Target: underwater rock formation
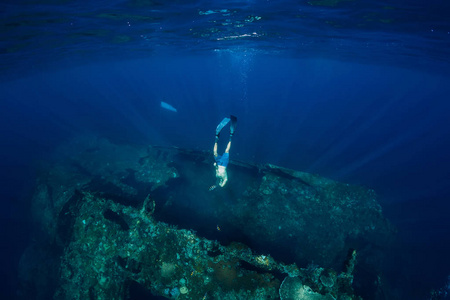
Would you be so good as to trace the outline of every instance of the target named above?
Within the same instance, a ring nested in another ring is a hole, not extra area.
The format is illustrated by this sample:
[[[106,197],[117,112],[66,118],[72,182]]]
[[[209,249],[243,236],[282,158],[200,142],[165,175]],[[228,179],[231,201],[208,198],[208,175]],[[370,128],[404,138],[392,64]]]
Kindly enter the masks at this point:
[[[38,225],[35,241],[23,255],[20,272],[22,281],[21,296],[29,299],[30,294],[37,294],[37,299],[138,299],[156,296],[172,299],[359,299],[352,287],[355,265],[382,259],[379,249],[389,244],[393,230],[382,214],[373,191],[332,181],[318,176],[268,165],[260,166],[232,161],[229,168],[229,182],[225,188],[211,192],[207,188],[215,180],[211,153],[173,148],[115,145],[106,140],[89,137],[83,137],[72,141],[58,150],[52,163],[43,168],[37,182],[33,202],[33,212]],[[377,274],[376,267],[366,263],[372,273]],[[41,274],[39,280],[32,274]]]

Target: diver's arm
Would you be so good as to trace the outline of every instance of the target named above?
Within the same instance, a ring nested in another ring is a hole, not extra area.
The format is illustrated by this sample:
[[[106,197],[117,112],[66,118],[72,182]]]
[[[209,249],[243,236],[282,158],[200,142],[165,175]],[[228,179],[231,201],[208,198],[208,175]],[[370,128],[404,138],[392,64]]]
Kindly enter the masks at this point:
[[[219,186],[221,186],[221,179],[220,177],[216,175],[216,180],[215,184],[210,187],[209,190],[210,191],[214,190],[215,189]]]
[[[224,178],[223,176],[221,181],[220,183],[220,186],[223,187],[224,187],[228,180],[227,174],[226,172]]]
[[[227,181],[227,178],[225,178],[220,184],[221,187],[224,187]]]

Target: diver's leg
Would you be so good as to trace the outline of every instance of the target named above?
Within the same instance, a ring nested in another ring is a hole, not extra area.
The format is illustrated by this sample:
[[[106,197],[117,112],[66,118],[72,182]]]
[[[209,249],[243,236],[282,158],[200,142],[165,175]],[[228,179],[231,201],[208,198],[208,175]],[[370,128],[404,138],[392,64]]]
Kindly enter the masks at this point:
[[[217,157],[218,155],[217,151],[218,145],[218,140],[216,137],[216,142],[215,142],[213,151],[214,155],[214,157]]]
[[[229,141],[226,148],[225,153],[229,153],[229,152],[231,145],[232,138],[234,133],[232,131],[230,134]]]
[[[229,142],[230,143],[228,143],[226,148],[225,153],[229,153],[229,152],[231,145],[231,138]]]

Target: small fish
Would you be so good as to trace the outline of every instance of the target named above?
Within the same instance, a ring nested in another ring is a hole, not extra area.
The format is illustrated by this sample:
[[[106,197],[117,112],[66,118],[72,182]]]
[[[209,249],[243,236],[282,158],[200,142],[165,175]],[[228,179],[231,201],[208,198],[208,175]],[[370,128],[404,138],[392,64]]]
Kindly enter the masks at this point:
[[[216,229],[217,227],[217,231],[221,231],[221,229],[219,225],[217,225]]]
[[[202,299],[203,300],[205,300],[207,297],[208,292],[206,292]]]
[[[177,109],[175,108],[171,105],[165,102],[161,101],[161,107],[165,109],[170,111],[177,112]]]

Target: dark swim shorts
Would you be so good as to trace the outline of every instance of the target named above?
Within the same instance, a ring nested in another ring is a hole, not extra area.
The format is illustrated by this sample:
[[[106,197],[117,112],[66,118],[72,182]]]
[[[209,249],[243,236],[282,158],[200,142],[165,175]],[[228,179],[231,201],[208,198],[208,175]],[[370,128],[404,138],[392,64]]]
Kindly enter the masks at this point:
[[[217,165],[227,167],[227,166],[229,162],[229,153],[225,153],[221,156],[217,156],[215,159],[215,160],[217,164]]]

